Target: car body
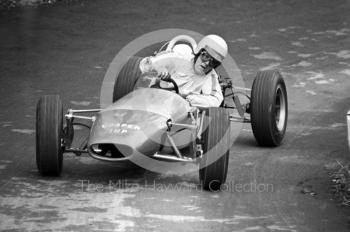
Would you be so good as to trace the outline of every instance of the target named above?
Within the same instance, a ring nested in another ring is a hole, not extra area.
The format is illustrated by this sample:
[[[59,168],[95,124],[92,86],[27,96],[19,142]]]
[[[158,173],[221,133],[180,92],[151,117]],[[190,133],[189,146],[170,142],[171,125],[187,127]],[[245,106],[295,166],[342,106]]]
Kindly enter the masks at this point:
[[[254,135],[259,144],[265,146],[280,146],[286,130],[288,110],[286,86],[280,73],[276,70],[259,72],[254,81],[250,95],[242,94],[251,101],[247,104],[241,104],[240,98],[242,91],[237,91],[230,80],[224,79],[220,81],[223,92],[227,99],[232,98],[233,105],[226,104],[226,100],[218,107],[202,108],[191,104],[178,94],[177,84],[172,80],[176,93],[159,88],[151,88],[142,85],[143,81],[139,68],[140,58],[130,58],[124,66],[115,81],[113,97],[113,103],[105,109],[69,110],[64,114],[62,103],[58,96],[44,96],[38,101],[37,110],[36,133],[36,158],[39,171],[42,175],[58,176],[62,172],[63,153],[72,152],[79,156],[84,152],[97,160],[116,162],[128,160],[134,161],[148,157],[148,161],[157,160],[168,162],[181,162],[197,164],[201,185],[208,190],[214,190],[219,189],[226,179],[231,145],[230,134],[230,122],[251,123]],[[74,138],[74,127],[78,124],[89,128],[89,132],[86,136],[86,142],[77,148],[71,146]],[[186,35],[181,35],[171,40],[166,50],[171,52],[176,43],[185,41],[192,46],[196,46],[194,39]],[[76,123],[75,119],[91,121],[92,127],[88,124]],[[237,112],[237,114],[229,114],[229,109]],[[96,114],[93,116],[85,116],[92,113]]]
[[[97,115],[92,127],[88,143],[89,152],[95,153],[93,147],[99,144],[114,144],[118,150],[121,150],[123,155],[119,158],[113,159],[116,161],[119,159],[132,159],[132,156],[140,152],[145,155],[151,156],[161,149],[168,154],[171,143],[166,138],[167,132],[172,138],[174,143],[179,150],[191,144],[192,133],[197,128],[193,127],[191,116],[190,118],[188,113],[193,113],[192,109],[188,102],[180,96],[169,91],[153,88],[140,88],[133,91],[121,99],[105,109],[101,110]],[[170,121],[172,123],[188,125],[188,127],[179,127],[175,129],[175,126],[169,130]]]

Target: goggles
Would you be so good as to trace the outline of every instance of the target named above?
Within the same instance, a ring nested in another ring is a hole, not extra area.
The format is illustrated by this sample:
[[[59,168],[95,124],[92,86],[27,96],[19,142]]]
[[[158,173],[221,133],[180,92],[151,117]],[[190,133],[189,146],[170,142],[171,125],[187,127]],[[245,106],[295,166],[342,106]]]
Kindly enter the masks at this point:
[[[208,62],[209,60],[209,65],[212,67],[216,67],[221,64],[220,63],[220,62],[211,56],[206,50],[202,50],[200,53],[200,57],[203,63],[204,62]]]

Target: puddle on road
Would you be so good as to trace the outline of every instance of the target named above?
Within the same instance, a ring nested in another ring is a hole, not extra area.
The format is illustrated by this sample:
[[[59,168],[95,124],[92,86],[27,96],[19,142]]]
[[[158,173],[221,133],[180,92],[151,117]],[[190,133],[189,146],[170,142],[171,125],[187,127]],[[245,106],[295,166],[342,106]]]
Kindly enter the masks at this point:
[[[316,92],[311,90],[307,90],[306,93],[307,93],[314,96],[318,94]]]
[[[348,125],[345,123],[335,123],[329,126],[332,128],[345,127]]]
[[[296,164],[309,165],[314,166],[319,165],[323,162],[319,160],[307,160],[303,159],[303,154],[301,151],[299,155],[291,155],[278,157],[274,157],[273,160],[273,161],[287,163]]]
[[[224,216],[220,213],[225,204],[221,194],[206,194],[181,196],[181,201],[189,200],[187,204],[176,204],[181,210],[181,214],[174,214],[174,202],[178,201],[178,191],[175,196],[171,191],[162,193],[171,197],[163,198],[160,192],[156,197],[147,197],[148,193],[152,196],[157,193],[142,192],[148,189],[133,188],[129,189],[115,189],[111,191],[100,192],[96,191],[91,192],[85,191],[75,182],[69,181],[42,179],[36,180],[20,177],[13,177],[7,187],[11,188],[11,193],[0,195],[0,220],[4,223],[0,226],[5,230],[35,231],[40,230],[77,230],[81,231],[92,230],[115,231],[138,231],[140,222],[148,228],[174,222],[178,226],[189,228],[194,225],[184,223],[215,225],[227,227],[231,225],[239,226],[244,231],[248,231],[252,224],[263,224],[267,226],[275,227],[276,218],[272,215],[260,216],[253,216],[242,213],[226,214]],[[213,196],[212,201],[222,204],[218,213],[222,216],[216,217],[214,212],[209,218],[207,214],[208,207],[208,196]],[[141,204],[139,203],[147,201],[150,205]],[[199,201],[205,202],[204,207]],[[291,227],[279,227],[286,229]],[[196,201],[194,205],[192,200]]]
[[[261,52],[263,53],[253,55],[251,55],[257,59],[266,59],[275,60],[279,61],[283,59],[275,53],[273,52]]]
[[[0,163],[3,163],[8,164],[14,162],[10,160],[0,160]]]
[[[325,54],[329,55],[333,55],[340,59],[350,59],[350,50],[341,50],[337,52],[322,52]]]
[[[261,48],[259,47],[248,47],[249,50],[261,50]]]
[[[294,31],[293,30],[301,27],[297,26],[289,26],[285,28],[282,28],[276,29],[280,32],[287,32],[288,31],[294,33]]]
[[[329,58],[328,56],[320,56],[322,57],[317,57],[314,59],[319,60],[325,60]]]
[[[337,58],[348,59],[350,58],[350,51],[348,50],[342,50],[337,53],[335,53],[335,54]]]
[[[291,87],[299,88],[303,88],[307,85],[306,84],[305,82],[299,82],[295,84]]]
[[[311,56],[312,56],[312,54],[308,54],[301,53],[297,54],[298,57],[307,58]]]
[[[323,85],[326,84],[330,84],[335,81],[333,80],[335,79],[331,79],[327,80],[317,80],[316,79],[315,84]]]
[[[145,215],[145,217],[153,219],[157,219],[162,220],[174,222],[179,222],[183,223],[188,222],[214,222],[219,223],[232,222],[232,220],[230,219],[207,219],[202,216],[193,216],[175,215],[170,215],[152,214],[147,214],[149,215]]]
[[[293,44],[291,45],[298,47],[304,47],[304,45],[299,41],[294,41],[290,43]]]
[[[186,209],[184,210],[193,211],[196,213],[201,213],[202,212],[200,207],[199,206],[191,205],[185,205],[182,207]]]
[[[31,129],[13,129],[10,131],[18,133],[26,134],[30,135],[35,133],[35,130]]]
[[[340,74],[344,74],[350,76],[350,69],[345,69],[339,72]]]
[[[310,77],[306,79],[309,80],[313,80],[325,78],[325,75],[322,73],[310,71],[306,73],[311,76]]]
[[[10,127],[14,124],[10,121],[4,121],[0,122],[1,127],[6,128],[6,127]]]
[[[259,69],[262,71],[269,70],[272,70],[278,68],[280,65],[280,63],[273,63],[269,64],[269,65]]]
[[[34,183],[29,183],[29,180],[25,178],[12,178],[13,191],[16,192],[16,196],[10,195],[0,196],[0,220],[3,222],[1,227],[5,230],[15,229],[24,230],[63,230],[66,228],[78,227],[82,230],[87,229],[112,229],[115,231],[124,231],[128,228],[134,226],[134,222],[130,220],[121,220],[120,217],[139,217],[140,213],[137,209],[123,205],[124,199],[136,197],[134,194],[121,191],[109,193],[93,193],[85,192],[78,188],[72,191],[70,183],[66,181],[54,180],[39,180]],[[105,226],[99,225],[99,222],[105,222]],[[71,191],[64,191],[69,187]]]
[[[346,36],[350,31],[350,29],[348,28],[343,28],[339,30],[328,30],[324,31],[314,32],[311,34],[318,35],[328,35],[326,34],[330,35],[341,36]]]
[[[312,63],[305,61],[300,61],[300,62],[294,65],[291,65],[291,67],[309,67],[313,65]]]
[[[335,79],[331,78],[329,78],[327,79],[326,75],[320,72],[319,72],[310,71],[306,72],[308,82],[309,81],[313,81],[314,84],[323,85],[327,84],[331,84],[335,82]]]
[[[227,41],[231,43],[242,42],[247,42],[247,39],[243,38],[240,38],[236,39]]]
[[[309,37],[301,37],[299,38],[297,39],[299,40],[309,40]]]
[[[88,106],[92,103],[89,101],[70,101],[71,104],[81,106]]]

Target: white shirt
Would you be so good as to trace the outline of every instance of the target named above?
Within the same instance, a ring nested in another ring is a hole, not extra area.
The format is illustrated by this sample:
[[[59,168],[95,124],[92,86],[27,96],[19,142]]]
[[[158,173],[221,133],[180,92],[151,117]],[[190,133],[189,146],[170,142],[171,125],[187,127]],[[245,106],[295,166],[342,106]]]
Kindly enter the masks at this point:
[[[172,78],[176,82],[179,88],[179,93],[189,101],[193,105],[203,107],[217,107],[221,104],[223,97],[218,79],[218,76],[214,69],[206,75],[199,75],[194,72],[194,55],[187,56],[174,52],[162,52],[155,56],[147,57],[141,60],[140,65],[140,69],[142,73],[153,72],[151,71],[163,72],[168,71]]]

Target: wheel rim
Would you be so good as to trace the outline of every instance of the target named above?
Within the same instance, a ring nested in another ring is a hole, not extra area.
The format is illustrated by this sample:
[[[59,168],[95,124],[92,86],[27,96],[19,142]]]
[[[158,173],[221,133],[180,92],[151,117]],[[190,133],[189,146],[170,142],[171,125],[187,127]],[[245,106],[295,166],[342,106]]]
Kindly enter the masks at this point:
[[[285,96],[281,87],[282,86],[278,86],[276,91],[275,108],[275,115],[276,125],[279,131],[281,131],[284,129],[286,117],[286,101]]]

